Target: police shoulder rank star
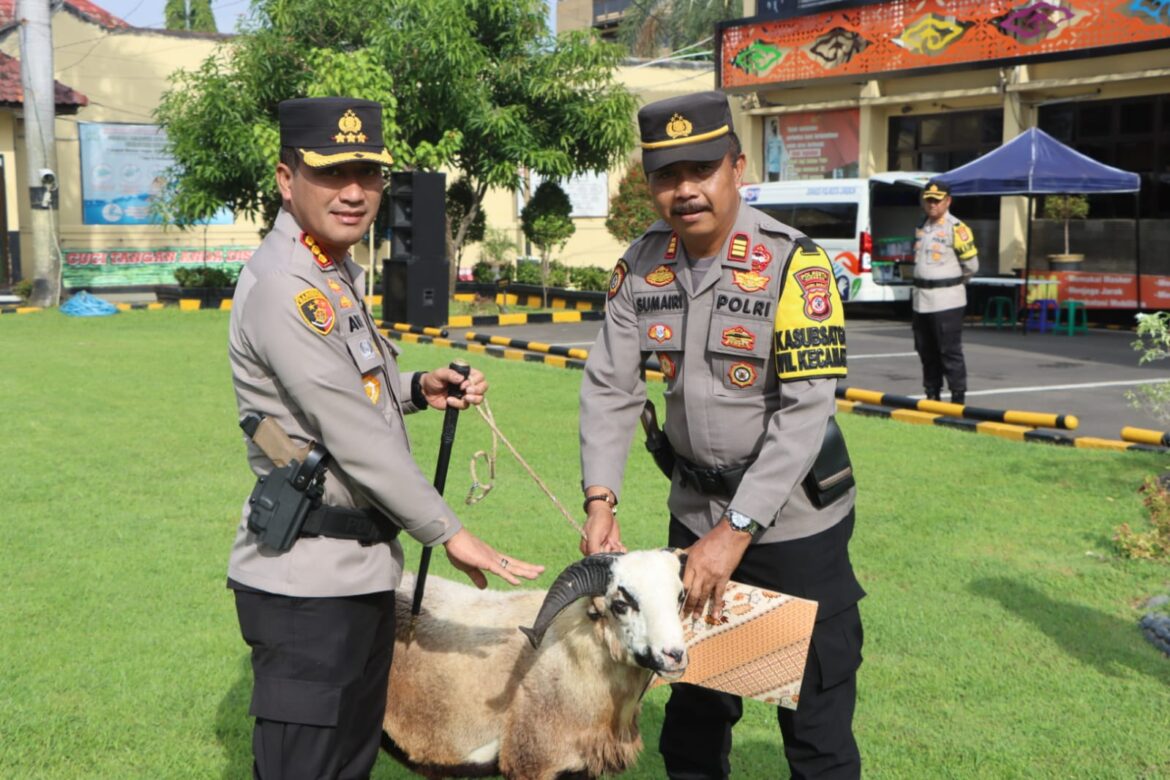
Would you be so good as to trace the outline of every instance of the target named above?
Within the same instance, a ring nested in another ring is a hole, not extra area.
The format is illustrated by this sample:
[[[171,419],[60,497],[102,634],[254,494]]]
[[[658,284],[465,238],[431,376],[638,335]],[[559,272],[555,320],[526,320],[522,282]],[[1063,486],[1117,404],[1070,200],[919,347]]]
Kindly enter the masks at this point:
[[[295,295],[295,303],[301,319],[313,330],[322,336],[327,335],[332,331],[336,320],[333,307],[322,291],[315,288],[309,288]]]
[[[846,377],[846,344],[843,309],[831,262],[824,250],[809,239],[800,238],[794,247],[784,272],[775,324],[774,342],[775,364],[778,378],[782,381],[823,377]]]
[[[325,251],[321,249],[317,242],[312,236],[307,233],[301,233],[301,243],[309,249],[312,254],[316,264],[322,271],[331,269],[333,266],[333,261]]]

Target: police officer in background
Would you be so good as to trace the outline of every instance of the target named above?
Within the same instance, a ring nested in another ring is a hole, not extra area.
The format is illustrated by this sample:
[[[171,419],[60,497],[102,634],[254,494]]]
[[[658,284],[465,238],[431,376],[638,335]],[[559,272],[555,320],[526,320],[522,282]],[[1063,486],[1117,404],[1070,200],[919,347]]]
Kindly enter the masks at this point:
[[[478,370],[466,378],[449,368],[399,375],[394,344],[381,337],[363,300],[364,273],[347,253],[370,227],[379,206],[390,156],[383,144],[381,104],[344,97],[287,100],[278,105],[282,149],[275,174],[284,204],[273,227],[241,273],[233,300],[229,336],[229,355],[240,418],[267,418],[299,448],[313,442],[327,451],[321,505],[308,513],[301,531],[286,551],[257,524],[252,509],[269,505],[262,493],[279,482],[271,448],[258,436],[248,442],[248,460],[255,475],[267,477],[258,484],[259,504],[246,503],[230,556],[228,586],[234,590],[241,632],[252,649],[254,776],[261,778],[367,778],[377,757],[394,639],[394,595],[404,564],[399,529],[426,546],[443,544],[451,562],[483,589],[486,570],[515,585],[520,577],[532,579],[543,569],[499,553],[466,530],[412,460],[403,415],[429,407],[461,409],[481,401],[488,385]],[[286,491],[267,522],[288,525],[284,509],[297,504]],[[462,390],[462,398],[448,397],[449,382]]]
[[[654,354],[667,381],[665,432],[674,454],[669,501],[669,545],[690,549],[685,571],[686,613],[721,615],[723,591],[729,579],[819,601],[819,608],[797,710],[777,709],[786,757],[794,777],[859,777],[860,755],[851,729],[863,633],[857,603],[864,594],[853,573],[847,546],[853,531],[855,492],[844,442],[834,420],[836,380],[846,374],[843,308],[829,259],[812,241],[743,202],[738,191],[745,163],[725,94],[708,91],[646,105],[638,114],[643,164],[660,220],[629,248],[612,274],[605,322],[587,361],[581,390],[580,441],[587,521],[584,553],[623,549],[616,512],[629,445],[647,394],[638,367]],[[724,778],[730,774],[731,729],[743,712],[740,698],[686,684],[675,684],[667,708],[659,747],[671,779]]]
[[[940,400],[944,373],[953,403],[964,404],[967,387],[967,375],[961,340],[963,318],[967,301],[965,285],[978,269],[977,250],[969,227],[949,213],[951,199],[949,187],[942,182],[931,181],[923,191],[921,204],[926,217],[916,232],[912,326],[916,349],[922,362],[924,389],[927,399]]]

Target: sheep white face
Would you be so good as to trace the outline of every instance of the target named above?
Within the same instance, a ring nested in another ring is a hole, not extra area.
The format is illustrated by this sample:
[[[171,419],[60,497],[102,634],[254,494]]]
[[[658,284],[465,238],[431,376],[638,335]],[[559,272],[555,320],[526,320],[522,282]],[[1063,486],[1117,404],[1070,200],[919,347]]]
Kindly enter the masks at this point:
[[[615,559],[612,566],[612,575],[604,600],[605,617],[621,647],[627,661],[657,672],[666,679],[680,678],[688,665],[682,622],[679,612],[683,596],[680,561],[673,553],[663,550],[631,552]]]

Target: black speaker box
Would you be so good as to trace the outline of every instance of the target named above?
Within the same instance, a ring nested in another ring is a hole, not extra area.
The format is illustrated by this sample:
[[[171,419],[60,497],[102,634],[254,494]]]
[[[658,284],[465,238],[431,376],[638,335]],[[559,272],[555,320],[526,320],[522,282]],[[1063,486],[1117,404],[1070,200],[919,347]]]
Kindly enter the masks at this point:
[[[446,256],[445,203],[445,175],[440,173],[418,172],[392,172],[388,208],[388,226],[391,256],[383,265],[383,320],[425,327],[440,327],[446,324],[448,317],[448,265]]]

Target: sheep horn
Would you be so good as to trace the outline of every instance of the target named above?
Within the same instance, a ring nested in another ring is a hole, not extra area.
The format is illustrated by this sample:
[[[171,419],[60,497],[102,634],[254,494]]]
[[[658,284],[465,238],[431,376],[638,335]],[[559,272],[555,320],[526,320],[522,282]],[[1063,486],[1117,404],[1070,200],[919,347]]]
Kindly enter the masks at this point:
[[[533,648],[538,648],[545,633],[557,615],[568,606],[582,597],[603,595],[607,590],[612,574],[612,565],[618,554],[602,553],[589,556],[573,563],[560,573],[550,588],[531,628],[520,626],[519,630],[528,638]]]

